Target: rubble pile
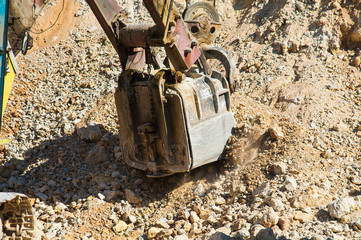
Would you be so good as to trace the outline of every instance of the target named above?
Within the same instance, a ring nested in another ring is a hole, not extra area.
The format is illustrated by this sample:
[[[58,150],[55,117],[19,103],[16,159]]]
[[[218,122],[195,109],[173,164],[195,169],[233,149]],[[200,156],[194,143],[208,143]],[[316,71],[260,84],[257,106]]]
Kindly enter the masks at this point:
[[[237,63],[239,89],[232,96],[232,108],[238,123],[227,145],[223,160],[199,168],[187,174],[179,174],[159,179],[148,179],[143,172],[130,168],[123,163],[117,132],[117,118],[113,95],[121,69],[114,50],[84,1],[78,0],[80,9],[73,9],[78,25],[69,31],[68,37],[55,44],[33,50],[18,60],[21,68],[5,117],[4,131],[12,137],[11,144],[2,149],[0,172],[0,191],[13,191],[25,193],[32,198],[37,220],[36,239],[207,239],[314,239],[361,239],[361,165],[360,161],[361,119],[360,97],[361,91],[359,29],[361,6],[359,1],[295,1],[251,0],[217,1],[217,9],[222,17],[223,29],[216,43],[231,52]],[[149,18],[139,1],[120,1],[128,12],[129,21],[141,22]],[[184,7],[184,1],[177,1],[178,7]]]

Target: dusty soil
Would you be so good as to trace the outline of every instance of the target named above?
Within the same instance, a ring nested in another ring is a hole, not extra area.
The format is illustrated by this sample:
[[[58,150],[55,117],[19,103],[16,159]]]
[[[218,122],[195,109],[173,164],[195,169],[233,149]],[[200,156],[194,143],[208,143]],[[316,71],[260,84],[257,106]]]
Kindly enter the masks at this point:
[[[35,199],[34,207],[38,221],[36,237],[42,239],[151,239],[360,239],[361,221],[360,217],[361,201],[360,197],[361,173],[360,165],[361,113],[360,103],[361,85],[359,46],[361,42],[360,22],[361,4],[357,1],[287,1],[236,1],[217,1],[217,9],[222,19],[223,29],[215,44],[228,50],[236,61],[239,87],[232,97],[232,107],[237,123],[222,160],[185,173],[159,179],[148,179],[144,172],[129,168],[122,162],[117,131],[117,117],[112,93],[121,70],[115,52],[86,5],[83,1],[68,2],[55,28],[37,36],[36,47],[25,56],[18,59],[21,69],[5,117],[3,132],[12,138],[12,143],[2,151],[0,190],[22,192]],[[139,1],[120,1],[129,12],[129,21],[141,22],[150,19]],[[90,143],[82,140],[80,127],[95,129],[99,136],[96,142]],[[49,20],[45,14],[35,27],[40,31]],[[50,6],[52,14],[60,10],[62,1]]]

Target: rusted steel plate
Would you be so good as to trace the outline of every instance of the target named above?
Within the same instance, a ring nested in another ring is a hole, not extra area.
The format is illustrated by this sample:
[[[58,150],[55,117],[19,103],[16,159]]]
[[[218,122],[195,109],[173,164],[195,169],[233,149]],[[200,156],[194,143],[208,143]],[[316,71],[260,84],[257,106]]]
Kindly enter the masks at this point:
[[[116,42],[116,37],[112,29],[112,22],[119,12],[121,12],[121,9],[119,5],[116,0],[87,0],[88,3],[91,9],[98,20],[100,24],[110,40],[116,50],[118,51],[118,48]]]

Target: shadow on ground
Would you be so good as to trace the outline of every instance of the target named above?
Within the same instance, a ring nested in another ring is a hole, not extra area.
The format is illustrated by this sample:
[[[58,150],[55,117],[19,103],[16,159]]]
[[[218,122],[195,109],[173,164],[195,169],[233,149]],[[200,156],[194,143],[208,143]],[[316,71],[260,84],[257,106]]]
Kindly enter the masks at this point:
[[[85,142],[75,133],[51,140],[47,140],[24,152],[24,160],[13,159],[0,168],[1,178],[0,191],[12,191],[26,194],[30,197],[40,198],[51,205],[57,202],[62,202],[66,204],[91,196],[98,197],[99,192],[104,195],[106,201],[116,202],[125,199],[124,189],[129,189],[143,200],[140,204],[145,206],[152,202],[165,199],[170,192],[186,183],[202,179],[209,182],[216,181],[226,168],[225,160],[203,166],[188,173],[175,174],[168,177],[153,179],[146,177],[146,172],[130,168],[121,161],[118,135],[102,129],[104,136],[96,143]]]

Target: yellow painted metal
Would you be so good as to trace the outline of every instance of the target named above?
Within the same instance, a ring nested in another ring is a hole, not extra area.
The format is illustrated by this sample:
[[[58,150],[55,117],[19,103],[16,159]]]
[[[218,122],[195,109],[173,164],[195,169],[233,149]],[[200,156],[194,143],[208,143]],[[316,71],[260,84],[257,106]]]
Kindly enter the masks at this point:
[[[17,67],[15,58],[11,51],[6,54],[7,65],[8,67],[5,72],[4,84],[3,101],[2,112],[2,116],[3,116],[7,105],[10,94],[17,70]],[[10,140],[6,138],[0,138],[0,145],[4,145],[9,144]]]
[[[13,55],[9,53],[7,55],[7,61],[9,69],[9,71],[6,71],[5,76],[3,101],[2,112],[2,117],[4,114],[5,109],[7,105],[7,104],[10,94],[15,77],[16,73],[16,63]]]

